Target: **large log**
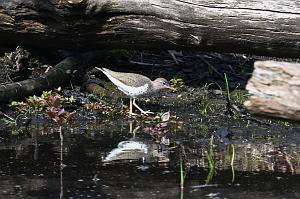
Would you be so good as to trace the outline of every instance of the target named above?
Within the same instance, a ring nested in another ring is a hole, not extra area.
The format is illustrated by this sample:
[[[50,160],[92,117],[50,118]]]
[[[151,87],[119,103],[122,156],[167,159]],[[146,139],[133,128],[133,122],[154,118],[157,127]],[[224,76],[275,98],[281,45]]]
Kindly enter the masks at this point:
[[[300,51],[300,2],[293,0],[234,0],[228,1],[210,0],[189,0],[185,1],[175,0],[154,0],[150,1],[132,0],[13,0],[6,1],[2,0],[0,4],[0,46],[22,45],[58,49],[86,50],[108,48],[179,49],[190,49],[259,54],[282,57],[299,57]]]
[[[75,57],[68,57],[63,60],[57,64],[52,68],[45,74],[41,76],[34,79],[29,79],[4,85],[0,85],[0,104],[10,102],[8,101],[23,99],[26,97],[34,95],[41,93],[45,91],[51,90],[60,86],[63,86],[69,83],[72,78],[76,78],[76,74],[80,69],[80,67],[84,68],[88,68],[99,62],[102,59],[100,51],[93,51],[79,54]]]
[[[258,61],[254,63],[255,69],[252,76],[247,85],[246,88],[252,95],[249,100],[244,103],[247,109],[254,113],[274,117],[297,121],[300,121],[300,64],[298,63],[277,62],[273,61]]]

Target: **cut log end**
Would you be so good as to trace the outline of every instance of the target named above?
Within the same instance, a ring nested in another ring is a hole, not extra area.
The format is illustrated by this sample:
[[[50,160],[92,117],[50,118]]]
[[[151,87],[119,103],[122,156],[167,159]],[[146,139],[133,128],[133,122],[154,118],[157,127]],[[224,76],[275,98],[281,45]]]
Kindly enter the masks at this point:
[[[267,61],[259,61],[254,63],[255,69],[253,75],[247,84],[246,88],[252,96],[244,104],[249,111],[256,114],[273,117],[296,121],[300,121],[300,64],[283,62]]]

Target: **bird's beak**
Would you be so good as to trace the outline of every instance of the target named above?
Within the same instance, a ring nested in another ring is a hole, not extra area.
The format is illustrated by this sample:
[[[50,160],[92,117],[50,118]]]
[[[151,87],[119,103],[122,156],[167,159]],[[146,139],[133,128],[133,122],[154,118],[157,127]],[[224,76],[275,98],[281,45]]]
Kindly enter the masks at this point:
[[[176,91],[177,89],[171,86],[168,86],[167,88],[173,91]]]

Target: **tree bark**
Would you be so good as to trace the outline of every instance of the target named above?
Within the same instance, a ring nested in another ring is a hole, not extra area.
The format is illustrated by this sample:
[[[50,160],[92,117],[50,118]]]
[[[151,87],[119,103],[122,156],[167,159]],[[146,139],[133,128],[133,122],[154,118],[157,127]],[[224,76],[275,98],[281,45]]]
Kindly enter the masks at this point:
[[[0,104],[8,102],[12,100],[24,99],[26,97],[37,94],[42,93],[42,91],[52,90],[53,89],[66,84],[73,78],[81,67],[86,68],[90,67],[101,60],[101,55],[99,51],[92,51],[94,52],[89,52],[79,55],[72,57],[68,57],[63,60],[56,65],[51,69],[43,76],[34,79],[30,79],[18,82],[8,84],[0,86]]]
[[[291,120],[300,121],[300,64],[283,62],[267,61],[258,61],[254,63],[255,69],[252,76],[247,85],[246,88],[253,95],[244,104],[248,110],[254,113],[274,117],[286,119]]]
[[[121,1],[117,0],[12,0],[8,1],[0,1],[0,46],[22,45],[55,49],[87,50],[109,48],[152,49],[189,49],[228,52],[249,53],[261,55],[284,57],[299,57],[300,51],[300,2],[291,0],[241,0],[223,1],[189,0],[185,1],[173,0],[154,0],[150,1],[130,0]]]
[[[0,86],[0,103],[4,103],[13,100],[22,99],[28,96],[40,93],[43,91],[47,91],[65,84],[69,80],[71,79],[72,73],[76,68],[77,64],[75,58],[69,57],[64,60],[58,64],[47,73],[43,76],[35,79],[30,79],[19,82],[13,83],[8,84]]]

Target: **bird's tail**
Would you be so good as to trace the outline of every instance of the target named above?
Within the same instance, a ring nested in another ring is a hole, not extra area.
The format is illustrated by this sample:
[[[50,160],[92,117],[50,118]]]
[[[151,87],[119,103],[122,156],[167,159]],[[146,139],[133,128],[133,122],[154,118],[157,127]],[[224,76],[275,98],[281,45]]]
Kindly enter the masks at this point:
[[[104,74],[105,72],[109,73],[111,70],[108,69],[103,67],[102,68],[96,67],[95,68],[103,72]]]
[[[101,68],[95,67],[96,69],[102,71],[104,73],[105,68]]]

